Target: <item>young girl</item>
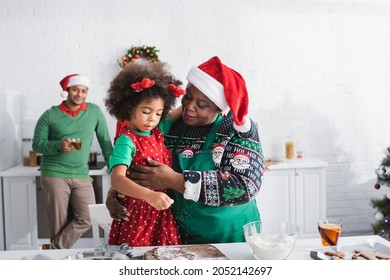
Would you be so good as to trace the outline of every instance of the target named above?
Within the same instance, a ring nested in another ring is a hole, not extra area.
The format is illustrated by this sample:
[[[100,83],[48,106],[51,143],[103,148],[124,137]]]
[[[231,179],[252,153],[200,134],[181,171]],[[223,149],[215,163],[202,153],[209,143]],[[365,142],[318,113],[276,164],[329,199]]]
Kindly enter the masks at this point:
[[[169,131],[172,121],[163,121],[175,103],[175,97],[182,95],[185,91],[177,87],[182,83],[177,80],[165,69],[165,65],[161,63],[138,64],[134,63],[125,67],[111,83],[105,103],[109,113],[123,123],[127,123],[116,136],[114,150],[109,161],[112,187],[126,196],[120,201],[130,212],[129,220],[113,221],[108,243],[112,245],[119,245],[125,243],[131,246],[150,246],[173,245],[182,244],[179,235],[170,207],[173,201],[164,191],[155,191],[141,186],[133,181],[126,171],[133,165],[147,165],[147,159],[151,158],[167,165],[172,165],[172,154],[164,145],[163,132]],[[180,117],[181,108],[177,108],[167,118],[176,119]]]

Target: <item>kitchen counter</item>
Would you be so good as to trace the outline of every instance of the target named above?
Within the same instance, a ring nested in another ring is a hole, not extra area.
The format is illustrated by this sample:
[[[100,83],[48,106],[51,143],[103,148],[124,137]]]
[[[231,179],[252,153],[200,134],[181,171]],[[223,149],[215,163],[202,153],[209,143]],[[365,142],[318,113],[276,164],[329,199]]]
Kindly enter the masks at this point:
[[[93,248],[87,248],[83,249],[47,250],[0,251],[0,260],[6,260],[39,259],[43,260],[48,259],[62,259],[68,256],[70,256],[79,252],[89,251]],[[213,244],[231,260],[255,260],[248,245],[245,243],[219,243],[221,244]],[[323,249],[319,238],[314,238],[310,239],[298,239],[293,251],[287,260],[313,260],[310,256],[310,251],[316,249]],[[354,246],[354,245],[379,243],[390,249],[390,242],[376,235],[370,235],[366,236],[340,237],[339,242],[339,246]],[[134,257],[141,256],[153,247],[138,247],[133,249],[133,253]]]
[[[319,168],[326,167],[329,165],[327,162],[313,158],[306,157],[308,158],[304,158],[282,159],[277,159],[273,160],[271,159],[269,160],[273,163],[268,167],[269,169],[270,170],[279,170],[297,168]]]
[[[26,166],[20,165],[18,165],[2,171],[0,171],[0,176],[3,177],[17,177],[32,176],[36,176],[34,177],[40,176],[40,173],[39,166],[35,167]],[[106,166],[102,168],[98,170],[90,170],[89,173],[90,176],[101,176],[108,175]]]
[[[314,158],[304,157],[305,158],[283,159],[276,159],[277,163],[270,165],[264,174],[261,188],[257,195],[256,200],[261,216],[263,220],[272,220],[289,221],[298,225],[300,230],[299,235],[300,238],[314,238],[318,236],[317,221],[326,217],[326,169],[328,163]]]

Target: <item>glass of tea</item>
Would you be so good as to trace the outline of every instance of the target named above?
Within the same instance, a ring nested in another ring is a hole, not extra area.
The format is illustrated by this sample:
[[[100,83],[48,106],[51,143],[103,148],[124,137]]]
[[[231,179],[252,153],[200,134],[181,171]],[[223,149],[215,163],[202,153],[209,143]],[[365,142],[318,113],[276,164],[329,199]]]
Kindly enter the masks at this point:
[[[80,150],[82,145],[82,142],[80,138],[72,138],[71,141],[71,146],[76,150]]]
[[[342,223],[341,220],[333,219],[324,219],[319,221],[318,222],[318,229],[321,239],[323,247],[324,246],[337,246],[338,242],[339,236],[341,232]]]

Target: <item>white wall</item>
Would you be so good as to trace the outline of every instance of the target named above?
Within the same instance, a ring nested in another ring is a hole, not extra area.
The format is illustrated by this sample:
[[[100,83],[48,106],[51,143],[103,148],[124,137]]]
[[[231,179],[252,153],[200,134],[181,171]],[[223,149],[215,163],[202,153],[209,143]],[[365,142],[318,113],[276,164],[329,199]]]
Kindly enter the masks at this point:
[[[345,232],[370,231],[374,221],[370,198],[388,192],[390,189],[377,191],[373,187],[375,177],[374,170],[384,155],[383,151],[390,143],[389,119],[388,115],[390,62],[390,1],[315,0],[236,0],[160,0],[129,1],[77,0],[60,1],[38,0],[1,0],[0,5],[0,94],[7,90],[14,90],[21,93],[21,124],[34,122],[45,109],[61,102],[59,80],[69,73],[80,73],[90,77],[93,85],[88,99],[104,107],[103,99],[110,81],[120,69],[116,61],[133,45],[147,44],[158,47],[161,60],[169,62],[174,73],[185,82],[185,74],[191,66],[197,65],[214,55],[218,55],[226,64],[240,72],[246,79],[250,95],[250,116],[258,123],[266,157],[281,156],[285,140],[291,136],[306,155],[330,162],[327,175],[327,210],[329,215],[343,218]],[[113,136],[115,127],[114,119],[107,114]]]

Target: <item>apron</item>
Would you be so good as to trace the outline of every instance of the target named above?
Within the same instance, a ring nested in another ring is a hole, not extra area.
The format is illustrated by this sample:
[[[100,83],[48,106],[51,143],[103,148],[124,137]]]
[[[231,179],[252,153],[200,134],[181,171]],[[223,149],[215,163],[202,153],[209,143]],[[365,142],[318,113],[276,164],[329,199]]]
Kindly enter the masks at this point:
[[[260,216],[258,210],[255,200],[245,204],[230,206],[222,206],[218,207],[205,205],[191,200],[186,200],[181,193],[171,190],[169,195],[173,196],[174,202],[171,207],[179,229],[183,244],[221,243],[240,242],[245,242],[243,227],[246,223],[253,221],[260,220]],[[215,165],[212,156],[211,149],[220,124],[222,120],[222,116],[218,115],[206,140],[201,154],[195,155],[191,158],[185,158],[179,153],[175,155],[173,161],[173,169],[177,172],[183,172],[183,170],[205,171],[210,170],[215,170]],[[183,129],[175,143],[174,151],[176,151],[186,129]]]

